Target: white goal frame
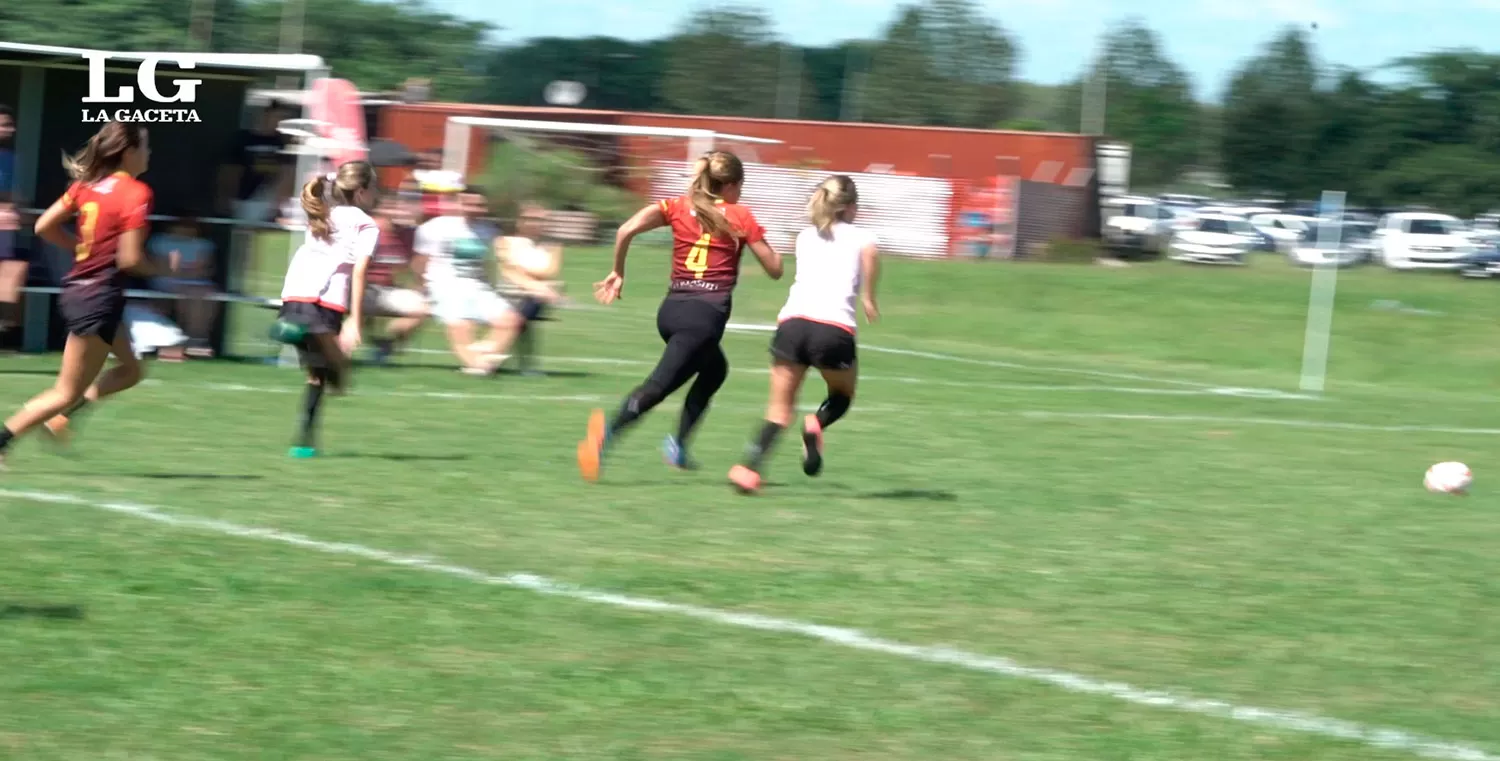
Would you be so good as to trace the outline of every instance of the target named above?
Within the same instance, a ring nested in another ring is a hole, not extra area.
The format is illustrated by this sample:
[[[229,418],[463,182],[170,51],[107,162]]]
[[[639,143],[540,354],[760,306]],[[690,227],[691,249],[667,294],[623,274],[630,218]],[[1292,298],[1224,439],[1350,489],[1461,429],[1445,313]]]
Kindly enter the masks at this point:
[[[452,116],[446,121],[442,168],[446,171],[456,172],[463,176],[468,175],[469,153],[474,128],[510,129],[520,131],[627,136],[683,138],[687,140],[686,160],[692,162],[705,153],[714,149],[717,141],[724,140],[739,143],[765,145],[779,145],[785,142],[780,140],[731,134],[702,129],[631,126],[555,121],[459,116]]]

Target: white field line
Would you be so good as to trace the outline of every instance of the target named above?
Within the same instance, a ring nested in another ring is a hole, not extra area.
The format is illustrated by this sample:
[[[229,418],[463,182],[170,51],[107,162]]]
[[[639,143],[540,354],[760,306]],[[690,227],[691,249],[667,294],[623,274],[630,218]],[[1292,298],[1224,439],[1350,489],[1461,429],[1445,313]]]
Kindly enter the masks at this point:
[[[1205,423],[1229,425],[1255,425],[1334,430],[1397,433],[1438,433],[1442,434],[1500,436],[1500,428],[1476,428],[1416,425],[1384,425],[1298,419],[1186,415],[1131,413],[1024,411],[1017,414],[1023,417],[1037,419],[1060,419],[1105,420],[1176,423]]]
[[[952,409],[940,406],[857,405],[855,409],[870,414],[913,414],[971,418],[975,416],[1004,416],[1043,420],[1050,419],[1106,420],[1175,423],[1202,423],[1220,425],[1250,425],[1381,433],[1429,433],[1463,435],[1500,436],[1500,429],[1413,425],[1380,425],[1306,419],[1097,412],[1060,412],[1033,410]],[[491,393],[429,390],[363,391],[355,389],[354,396],[527,402],[574,402],[602,404],[613,400],[599,395],[559,395]],[[237,393],[297,394],[302,392],[301,386],[267,387],[228,383],[204,383],[179,386],[214,392]],[[742,412],[756,412],[765,409],[762,405],[726,403],[715,403],[714,408]],[[155,379],[146,379],[142,385],[164,386],[169,384]],[[815,411],[817,404],[805,403],[798,406],[801,411]]]
[[[1095,385],[1021,384],[999,384],[980,381],[957,381],[906,376],[862,375],[860,382],[888,382],[905,384],[1005,391],[1030,392],[1114,393],[1123,394],[1178,396],[1218,396],[1295,401],[1319,401],[1321,396],[1264,389],[1229,387],[1156,388]],[[556,362],[611,366],[654,366],[655,361],[614,358],[567,356],[538,357],[539,362]],[[731,368],[731,373],[745,373],[769,376],[769,368],[737,369]],[[432,354],[449,354],[440,350],[407,350],[415,353]]]
[[[997,368],[1076,375],[1204,389],[1218,388],[1219,384],[1136,374],[1078,368],[1034,365],[999,360],[979,359],[955,355],[879,346],[861,343],[860,349],[880,353]],[[776,330],[774,325],[729,323],[728,330],[740,332],[768,332]],[[1268,389],[1244,389],[1244,391],[1270,395],[1287,393]]]
[[[1410,753],[1444,761],[1500,761],[1500,757],[1471,744],[1446,741],[1395,729],[1377,727],[1311,714],[1247,706],[1171,692],[1141,688],[1064,671],[1024,665],[1005,657],[980,654],[949,647],[914,645],[880,638],[857,630],[754,614],[749,614],[583,588],[528,573],[496,575],[423,557],[405,555],[351,543],[323,541],[298,534],[167,512],[151,506],[130,503],[98,501],[61,493],[0,490],[0,498],[91,507],[170,526],[289,545],[328,554],[357,557],[385,564],[458,578],[481,584],[517,588],[540,594],[650,613],[686,617],[734,627],[795,635],[842,647],[1050,685],[1071,692],[1107,697],[1137,705],[1221,718],[1278,729],[1352,741],[1376,748]]]

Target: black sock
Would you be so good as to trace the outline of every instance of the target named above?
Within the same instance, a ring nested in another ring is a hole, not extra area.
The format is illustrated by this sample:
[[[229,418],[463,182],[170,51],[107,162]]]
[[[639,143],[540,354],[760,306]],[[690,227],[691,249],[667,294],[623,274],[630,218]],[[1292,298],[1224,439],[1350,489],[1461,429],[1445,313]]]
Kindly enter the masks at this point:
[[[317,416],[323,394],[323,384],[310,384],[306,388],[301,420],[301,431],[299,441],[299,446],[310,448],[314,446]]]
[[[765,457],[770,454],[777,438],[785,427],[770,421],[764,421],[756,439],[747,449],[744,465],[753,471],[759,473]]]
[[[15,435],[11,430],[6,427],[0,427],[0,452],[4,452],[15,437]]]
[[[852,403],[852,398],[839,392],[831,392],[818,409],[815,415],[821,427],[825,429],[842,417],[848,410]]]

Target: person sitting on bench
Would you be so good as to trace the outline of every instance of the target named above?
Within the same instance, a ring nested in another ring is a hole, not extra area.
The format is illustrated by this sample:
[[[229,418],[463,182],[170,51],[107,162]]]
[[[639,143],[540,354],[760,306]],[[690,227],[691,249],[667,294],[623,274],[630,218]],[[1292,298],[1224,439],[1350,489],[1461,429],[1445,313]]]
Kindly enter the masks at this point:
[[[543,243],[547,211],[536,203],[526,203],[520,208],[514,236],[502,237],[497,243],[497,257],[499,261],[501,278],[501,292],[516,305],[521,321],[514,351],[519,369],[524,373],[534,370],[536,348],[536,323],[542,319],[548,308],[558,302],[560,295],[550,282],[558,276],[562,262],[562,249],[554,243]]]
[[[212,242],[202,237],[197,220],[189,216],[170,223],[166,232],[152,236],[148,245],[151,256],[159,272],[165,273],[149,282],[153,289],[182,296],[181,300],[166,310],[168,316],[182,326],[188,338],[186,355],[198,358],[212,358],[211,340],[212,330],[219,316],[220,304],[207,299],[217,291],[213,278],[215,248]],[[158,357],[167,361],[181,361],[181,347],[172,347],[161,352]]]

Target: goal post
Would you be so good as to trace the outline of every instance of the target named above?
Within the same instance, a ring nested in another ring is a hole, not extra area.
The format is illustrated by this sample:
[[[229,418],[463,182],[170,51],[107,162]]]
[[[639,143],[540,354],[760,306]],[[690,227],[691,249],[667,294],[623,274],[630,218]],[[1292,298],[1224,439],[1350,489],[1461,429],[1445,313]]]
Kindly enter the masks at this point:
[[[566,121],[452,116],[446,121],[442,167],[486,188],[494,212],[503,219],[525,201],[546,205],[558,221],[554,234],[563,241],[592,242],[602,225],[619,224],[657,194],[661,176],[715,148],[736,153],[748,166],[761,160],[766,147],[782,145],[780,140],[677,127],[616,125]],[[686,189],[685,179],[671,192],[680,193]]]
[[[1325,388],[1328,356],[1339,265],[1335,257],[1323,255],[1313,269],[1311,280],[1299,390],[1320,394]],[[1346,193],[1339,191],[1323,191],[1317,213],[1318,222],[1316,244],[1320,250],[1338,249],[1341,244]]]

